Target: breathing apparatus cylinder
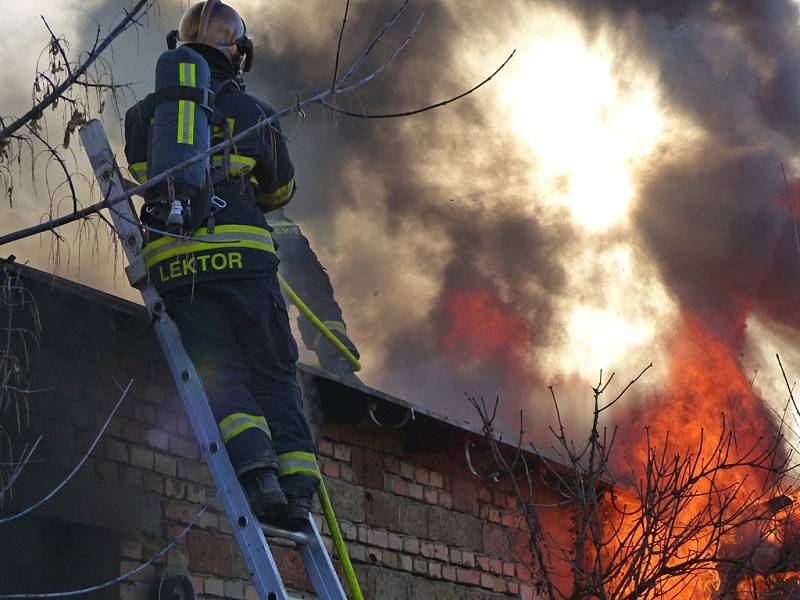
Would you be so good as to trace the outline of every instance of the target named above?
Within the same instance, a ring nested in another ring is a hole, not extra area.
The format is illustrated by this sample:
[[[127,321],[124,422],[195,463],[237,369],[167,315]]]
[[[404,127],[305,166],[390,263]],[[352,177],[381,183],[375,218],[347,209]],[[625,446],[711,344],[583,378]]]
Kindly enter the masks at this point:
[[[186,45],[163,52],[156,65],[155,89],[155,104],[150,145],[148,152],[148,177],[152,177],[172,167],[209,149],[211,138],[211,123],[213,112],[213,95],[211,91],[211,75],[208,63],[200,54]],[[192,212],[195,220],[203,217],[208,205],[206,178],[206,170],[210,161],[208,157],[186,167],[171,176],[170,182],[159,185],[159,196],[165,199],[169,207],[166,223],[168,229],[181,229],[185,224]]]

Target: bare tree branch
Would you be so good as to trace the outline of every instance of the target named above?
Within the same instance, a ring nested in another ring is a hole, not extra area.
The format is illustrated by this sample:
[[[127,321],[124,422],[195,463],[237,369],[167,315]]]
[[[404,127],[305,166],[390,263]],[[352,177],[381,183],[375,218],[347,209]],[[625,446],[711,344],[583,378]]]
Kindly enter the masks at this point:
[[[62,592],[42,593],[0,594],[0,599],[16,600],[38,598],[59,598],[83,595],[110,587],[126,580],[140,572],[168,553],[174,546],[182,540],[194,525],[208,509],[208,506],[203,506],[184,529],[156,554],[152,556],[149,560],[111,580],[90,587]]]
[[[45,496],[19,512],[9,516],[0,519],[0,525],[13,521],[31,512],[46,503],[61,491],[80,469],[89,457],[107,429],[117,410],[124,400],[133,384],[133,380],[132,379],[122,391],[121,395],[90,446],[75,466],[65,478],[50,492]]]

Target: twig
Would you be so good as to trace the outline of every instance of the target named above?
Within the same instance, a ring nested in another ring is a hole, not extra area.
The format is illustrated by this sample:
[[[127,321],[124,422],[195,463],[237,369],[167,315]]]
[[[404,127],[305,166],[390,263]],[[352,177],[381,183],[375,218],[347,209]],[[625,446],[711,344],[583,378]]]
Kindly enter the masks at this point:
[[[42,498],[28,507],[17,513],[0,519],[0,525],[13,521],[31,512],[47,502],[62,490],[61,489],[70,481],[86,461],[104,434],[119,407],[127,395],[133,384],[133,380],[130,380],[104,423],[90,446],[72,470],[52,491]]]
[[[156,554],[151,557],[148,561],[132,569],[113,579],[97,585],[85,588],[61,592],[41,593],[0,594],[0,599],[16,600],[20,599],[37,598],[58,598],[82,595],[101,590],[121,582],[129,578],[143,570],[168,553],[189,531],[204,513],[208,510],[208,506],[203,506],[185,528],[174,538]]]
[[[462,93],[442,101],[420,108],[402,112],[370,114],[364,113],[360,113],[338,108],[323,100],[319,100],[323,106],[340,114],[365,119],[382,119],[406,117],[429,111],[441,107],[445,106],[462,98],[472,93],[491,81],[507,64],[515,54],[515,49],[492,74],[479,83],[468,90]]]
[[[83,63],[69,76],[60,84],[56,87],[44,98],[22,116],[0,131],[0,144],[30,121],[39,118],[43,111],[61,97],[86,71],[106,48],[138,18],[140,12],[151,0],[139,0],[120,23],[100,44],[96,46]]]
[[[335,89],[337,85],[339,65],[340,55],[344,33],[347,21],[348,11],[349,13],[350,0],[347,0],[345,8],[338,40],[335,58],[335,63],[333,75],[330,88],[330,94],[333,98],[335,104],[335,96],[336,92]]]

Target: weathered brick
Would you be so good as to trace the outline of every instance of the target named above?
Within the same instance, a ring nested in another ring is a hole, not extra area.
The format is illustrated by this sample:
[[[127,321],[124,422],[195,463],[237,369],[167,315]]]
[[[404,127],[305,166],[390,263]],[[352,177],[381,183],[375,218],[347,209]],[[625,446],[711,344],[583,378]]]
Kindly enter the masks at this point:
[[[427,574],[428,570],[428,562],[424,558],[418,557],[413,558],[413,569],[415,573],[423,574]]]
[[[318,455],[330,457],[334,457],[334,442],[329,439],[324,438],[319,441],[318,446]]]
[[[257,591],[254,585],[250,583],[245,583],[245,600],[259,600],[259,596]]]
[[[197,458],[198,448],[195,442],[186,440],[176,436],[172,436],[170,439],[170,452],[179,456],[193,460]]]
[[[424,488],[424,501],[428,503],[433,505],[437,505],[439,501],[439,491],[435,489],[431,488]]]
[[[439,543],[434,543],[434,557],[438,560],[446,562],[448,561],[448,554],[449,556],[448,548],[446,545]]]
[[[224,597],[224,582],[220,579],[212,577],[205,577],[204,580],[204,588],[206,593],[210,595],[215,596]]]
[[[405,462],[401,462],[400,467],[400,475],[405,479],[410,480],[414,480],[414,465],[410,463]]]
[[[478,490],[476,484],[460,479],[452,479],[450,491],[452,496],[453,508],[458,511],[469,514],[476,517],[479,515],[478,500]]]
[[[486,573],[482,573],[480,576],[480,580],[479,582],[482,587],[490,589],[494,589],[494,578],[490,574]]]
[[[480,551],[482,546],[482,523],[476,518],[459,513],[451,512],[437,507],[430,509],[430,538],[452,546],[464,547],[473,551]]]
[[[498,574],[502,574],[503,562],[499,559],[490,559],[490,569],[492,573]]]
[[[447,509],[452,508],[452,496],[448,493],[443,490],[439,490],[439,505]]]
[[[401,496],[409,496],[409,483],[402,479],[396,478],[391,479],[391,491],[395,494]]]
[[[191,530],[186,536],[190,571],[197,573],[211,574],[229,578],[232,564],[232,539],[220,535]]]
[[[207,496],[205,487],[199,485],[191,484],[186,486],[186,499],[190,502],[201,504],[205,504]]]
[[[436,539],[434,535],[429,535],[429,530],[430,512],[432,508],[424,504],[412,501],[399,502],[400,506],[400,523],[405,533],[420,538],[429,538]]]
[[[433,543],[429,542],[422,542],[420,545],[420,554],[427,558],[432,558],[434,554],[434,547]]]
[[[331,497],[335,498],[336,514],[341,518],[353,522],[360,523],[365,521],[365,492],[363,489],[347,483],[335,480],[332,480],[327,483],[328,490]]]
[[[185,482],[170,478],[165,479],[164,494],[165,496],[177,499],[183,499],[186,493],[186,487]]]
[[[132,465],[141,468],[150,470],[153,469],[154,461],[154,454],[152,450],[136,446],[130,447],[130,461]]]
[[[400,475],[400,463],[398,459],[392,456],[384,456],[384,467],[387,473]]]
[[[142,545],[139,540],[125,539],[120,542],[120,555],[125,558],[136,560],[142,559]]]
[[[423,487],[416,483],[410,483],[408,487],[409,496],[414,499],[419,500],[423,500]]]
[[[420,543],[418,539],[411,537],[406,537],[404,540],[403,547],[404,551],[413,554],[418,554],[420,549]]]
[[[355,561],[366,562],[367,560],[367,553],[366,546],[359,544],[349,544],[348,549],[351,559]]]
[[[430,577],[437,579],[442,579],[442,564],[437,562],[431,561],[429,563],[429,569],[428,573]]]
[[[417,466],[415,470],[415,481],[419,484],[425,485],[429,485],[430,481],[430,472],[427,468]]]
[[[163,454],[155,453],[154,458],[154,468],[157,472],[174,477],[177,473],[177,462],[174,457]]]
[[[475,566],[475,553],[468,551],[464,551],[462,554],[462,563],[464,566],[473,567]]]
[[[503,575],[510,577],[513,577],[515,574],[515,563],[509,562],[503,562]]]
[[[478,556],[476,560],[478,568],[485,571],[490,571],[490,558],[487,556]]]
[[[106,455],[108,459],[124,463],[129,463],[129,453],[126,444],[118,440],[108,438],[105,442]]]
[[[372,570],[369,577],[371,586],[374,591],[370,597],[382,600],[405,600],[416,596],[416,591],[415,586],[416,582],[413,578],[401,573],[386,572],[385,571],[378,573],[377,570]]]
[[[276,546],[271,549],[275,559],[278,564],[281,575],[284,582],[290,588],[303,591],[311,591],[311,587],[308,580],[305,567],[300,556],[296,551]]]
[[[431,470],[430,475],[430,485],[436,488],[443,488],[443,478],[442,474]]]
[[[399,566],[399,557],[397,553],[386,549],[381,549],[381,562],[382,566],[393,569],[397,569]]]
[[[457,576],[456,567],[448,565],[444,565],[442,569],[442,575],[445,580],[452,581],[457,581]]]
[[[126,421],[121,425],[120,436],[126,440],[135,443],[142,444],[146,442],[145,435],[145,430],[142,425],[133,421]]]
[[[457,581],[460,583],[464,583],[475,586],[480,585],[480,572],[475,570],[462,568],[456,568],[457,576]]]
[[[156,420],[156,424],[160,427],[168,431],[175,432],[177,431],[177,419],[175,414],[171,412],[163,410],[157,410]]]
[[[409,572],[413,570],[413,558],[408,555],[403,554],[399,555],[400,563],[400,568],[405,571],[409,571]]]
[[[326,460],[327,461],[318,461],[321,469],[322,473],[328,477],[337,478],[337,479],[341,477],[341,467],[340,463],[335,462]]]
[[[244,600],[245,596],[244,590],[244,586],[243,582],[239,581],[224,581],[224,598],[233,598],[239,600]]]
[[[499,577],[493,577],[493,582],[492,587],[493,591],[500,593],[505,593],[507,588],[505,580]]]
[[[477,495],[479,500],[484,503],[492,503],[492,495],[489,489],[485,487],[481,486],[477,488]]]
[[[382,561],[382,552],[380,549],[374,548],[368,548],[367,553],[367,557],[368,561],[372,564],[380,564]]]
[[[484,523],[483,528],[483,551],[488,555],[497,557],[506,555],[509,550],[509,536],[507,530],[499,526],[488,523]]]
[[[151,428],[146,431],[146,438],[149,445],[154,448],[161,450],[167,450],[169,446],[169,436],[166,431],[159,429]]]
[[[196,515],[198,511],[197,507],[187,503],[175,500],[169,500],[166,505],[165,514],[168,519],[174,520],[183,523],[189,523]]]
[[[349,462],[351,455],[350,448],[347,444],[337,443],[334,446],[334,458],[340,461]]]
[[[95,468],[97,476],[100,480],[116,482],[120,477],[120,464],[112,461],[96,460],[95,463]]]
[[[340,464],[341,478],[345,481],[353,483],[355,482],[355,475],[353,471],[351,466],[346,464]]]
[[[400,528],[400,510],[398,500],[390,495],[379,491],[370,491],[366,497],[366,510],[365,514],[367,523],[376,528],[382,528],[397,532]]]
[[[155,409],[151,406],[146,405],[141,403],[136,403],[134,412],[136,420],[146,424],[151,425],[155,423],[156,417]]]
[[[164,477],[155,473],[149,472],[143,472],[143,486],[146,491],[154,492],[159,494],[163,494],[164,486]]]
[[[388,548],[388,532],[384,530],[370,530],[368,537],[368,542],[372,545],[384,548]]]
[[[163,403],[165,395],[165,391],[163,387],[155,384],[148,383],[145,387],[144,392],[144,396],[147,401],[155,404],[159,404]]]
[[[398,534],[393,533],[389,533],[389,548],[393,550],[402,550],[403,546],[403,538]]]

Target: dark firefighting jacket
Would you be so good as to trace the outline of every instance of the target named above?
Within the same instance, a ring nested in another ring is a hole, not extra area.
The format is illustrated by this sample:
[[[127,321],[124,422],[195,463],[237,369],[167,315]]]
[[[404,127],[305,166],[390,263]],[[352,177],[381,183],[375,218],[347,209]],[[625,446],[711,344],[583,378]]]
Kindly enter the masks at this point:
[[[149,231],[142,252],[152,283],[161,292],[183,285],[209,280],[260,277],[276,270],[278,263],[272,238],[263,213],[287,205],[295,190],[293,167],[279,125],[275,123],[235,143],[226,160],[223,153],[212,157],[212,166],[228,165],[227,177],[214,184],[213,193],[224,201],[225,207],[214,212],[213,224],[209,223],[206,215],[188,239],[177,239]],[[216,91],[212,145],[240,132],[275,113],[269,106],[244,91],[243,83],[231,73],[210,61],[212,69],[212,86]],[[125,117],[125,152],[131,174],[140,184],[147,180],[147,159],[154,105],[152,93],[129,110]],[[164,224],[143,211],[142,222],[156,229],[164,229]],[[145,198],[154,199],[154,191]]]

